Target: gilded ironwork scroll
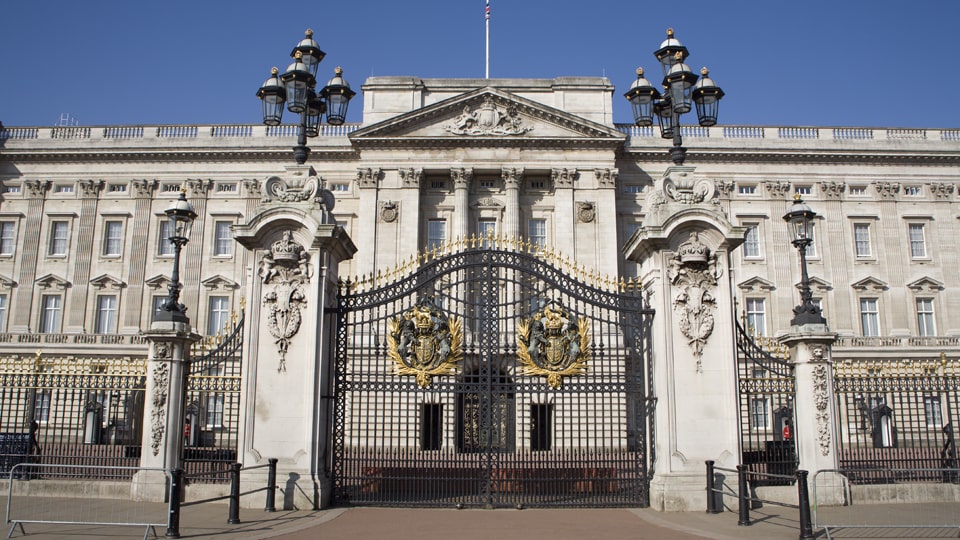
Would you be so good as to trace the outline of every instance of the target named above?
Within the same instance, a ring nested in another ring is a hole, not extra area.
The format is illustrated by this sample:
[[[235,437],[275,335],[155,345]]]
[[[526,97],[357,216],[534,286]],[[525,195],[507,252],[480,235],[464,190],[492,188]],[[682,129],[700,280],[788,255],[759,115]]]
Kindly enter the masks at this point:
[[[517,328],[517,353],[523,375],[545,376],[550,387],[556,389],[561,386],[563,377],[580,375],[586,371],[590,353],[590,342],[589,325],[586,319],[572,317],[564,308],[554,305],[548,305],[530,318],[519,322]]]
[[[456,318],[447,317],[435,304],[432,296],[423,296],[418,301],[416,306],[389,321],[388,342],[388,357],[395,362],[397,374],[403,376],[414,375],[419,386],[423,388],[429,387],[434,376],[441,376],[454,373],[463,356],[462,347],[463,336],[462,321]]]

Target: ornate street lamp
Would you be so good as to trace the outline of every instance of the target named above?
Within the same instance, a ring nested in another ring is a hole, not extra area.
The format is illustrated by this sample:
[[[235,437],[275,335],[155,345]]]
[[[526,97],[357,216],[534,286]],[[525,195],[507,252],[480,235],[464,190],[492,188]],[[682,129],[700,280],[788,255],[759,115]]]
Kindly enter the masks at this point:
[[[169,229],[170,233],[169,240],[174,246],[174,256],[173,269],[171,277],[171,283],[168,288],[168,296],[155,320],[189,324],[189,319],[186,315],[186,307],[178,301],[181,288],[179,281],[179,264],[182,247],[188,242],[193,222],[197,215],[193,207],[186,199],[185,190],[181,190],[179,197],[165,212],[170,225]]]
[[[662,95],[643,75],[643,68],[637,68],[638,78],[624,95],[632,106],[636,125],[643,127],[652,126],[654,114],[658,117],[662,138],[673,139],[673,147],[670,151],[671,160],[678,166],[684,164],[686,151],[683,147],[680,126],[680,116],[690,111],[693,103],[696,108],[699,124],[707,128],[717,124],[718,105],[724,94],[709,76],[709,71],[702,67],[699,78],[684,62],[690,53],[674,36],[673,29],[667,29],[667,38],[654,54],[663,69],[662,85],[665,91]]]
[[[297,146],[293,147],[296,163],[303,165],[308,158],[310,150],[306,145],[306,138],[319,135],[319,127],[324,115],[330,125],[340,125],[345,122],[348,104],[355,94],[342,76],[343,70],[337,66],[334,77],[320,91],[316,91],[316,77],[319,64],[325,56],[313,39],[313,32],[308,28],[304,37],[290,53],[294,61],[282,75],[275,66],[271,71],[271,77],[264,82],[256,94],[262,103],[263,123],[268,126],[280,125],[285,104],[290,113],[300,114]]]
[[[790,225],[793,238],[791,242],[799,251],[801,266],[801,281],[800,288],[801,304],[793,309],[795,316],[791,321],[791,325],[818,324],[826,324],[826,319],[822,316],[820,308],[813,303],[807,269],[806,250],[813,242],[813,221],[818,215],[805,204],[798,193],[788,212],[782,218]]]

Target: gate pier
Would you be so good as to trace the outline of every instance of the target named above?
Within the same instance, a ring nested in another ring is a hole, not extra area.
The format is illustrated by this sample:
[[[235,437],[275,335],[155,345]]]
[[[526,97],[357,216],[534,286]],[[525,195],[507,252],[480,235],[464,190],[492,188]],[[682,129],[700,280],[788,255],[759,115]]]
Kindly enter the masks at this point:
[[[352,258],[357,249],[342,227],[337,225],[330,214],[334,200],[310,166],[288,166],[286,177],[272,177],[265,181],[263,204],[247,223],[234,228],[234,238],[252,254],[247,296],[251,299],[241,408],[240,461],[246,465],[264,464],[270,458],[278,458],[277,482],[284,490],[283,509],[325,506],[330,497],[330,452],[331,346],[335,317],[326,310],[335,306],[339,262]],[[249,478],[244,481],[263,485],[260,478]]]
[[[739,461],[737,375],[733,292],[730,277],[730,254],[743,240],[745,229],[731,224],[720,207],[713,202],[714,181],[694,177],[694,167],[675,166],[668,169],[648,197],[648,212],[642,226],[624,247],[625,256],[640,264],[640,275],[650,294],[650,305],[658,314],[653,320],[653,373],[657,401],[655,415],[654,474],[650,489],[651,508],[670,511],[702,511],[706,506],[704,462],[711,459],[719,466],[733,468]]]

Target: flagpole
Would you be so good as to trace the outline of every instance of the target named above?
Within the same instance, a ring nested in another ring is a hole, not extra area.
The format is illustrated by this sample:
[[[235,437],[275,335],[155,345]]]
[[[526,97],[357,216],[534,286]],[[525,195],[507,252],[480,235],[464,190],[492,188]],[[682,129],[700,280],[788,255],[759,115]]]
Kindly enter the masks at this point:
[[[489,44],[490,36],[489,32],[490,28],[490,4],[489,0],[486,0],[485,18],[486,30],[486,49],[485,76],[486,80],[490,78],[489,63],[490,53]]]

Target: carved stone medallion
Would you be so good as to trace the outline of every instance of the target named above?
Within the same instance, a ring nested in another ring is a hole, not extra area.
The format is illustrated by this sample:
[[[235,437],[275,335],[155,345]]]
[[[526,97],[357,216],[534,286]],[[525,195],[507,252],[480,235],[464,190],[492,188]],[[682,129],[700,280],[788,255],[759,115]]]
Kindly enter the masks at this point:
[[[397,374],[403,376],[415,376],[419,387],[426,388],[431,385],[432,377],[453,374],[463,357],[462,347],[463,333],[461,320],[448,317],[436,306],[432,297],[422,296],[416,306],[390,321],[388,325],[387,348],[387,355],[395,364]]]
[[[572,316],[562,307],[552,304],[546,306],[529,319],[520,321],[517,327],[517,353],[523,375],[545,376],[549,387],[556,389],[561,386],[563,377],[580,375],[586,371],[590,353],[590,338],[588,321],[583,318],[578,319]]]

